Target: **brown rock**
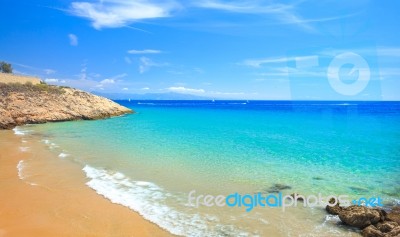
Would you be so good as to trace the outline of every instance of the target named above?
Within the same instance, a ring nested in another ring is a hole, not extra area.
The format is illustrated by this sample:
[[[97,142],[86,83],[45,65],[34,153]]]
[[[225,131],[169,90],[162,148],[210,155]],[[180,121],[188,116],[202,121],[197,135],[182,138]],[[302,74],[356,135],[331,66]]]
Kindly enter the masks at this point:
[[[384,237],[400,237],[400,226],[398,226],[396,227],[390,231],[391,232],[385,234]]]
[[[327,207],[325,208],[328,213],[334,215],[340,215],[338,214],[342,211],[342,207],[338,206],[340,205],[338,201],[334,206],[329,205],[325,206]],[[334,204],[335,203],[335,199],[333,198],[332,197],[329,201],[330,204]]]
[[[396,227],[400,225],[399,224],[395,222],[391,221],[383,221],[385,222],[380,222],[376,224],[377,230],[378,228],[381,232],[385,233],[389,232]]]
[[[389,213],[387,213],[386,218],[387,220],[396,222],[396,223],[400,225],[400,212],[395,211],[397,210],[393,211],[393,210]]]
[[[365,237],[382,237],[385,235],[380,231],[375,227],[376,226],[370,225],[369,226],[363,229],[362,232],[362,236]]]
[[[383,213],[376,209],[373,209],[362,206],[350,206],[346,208],[343,208],[339,213],[339,217],[341,221],[348,225],[355,227],[362,228],[375,224],[384,219]]]

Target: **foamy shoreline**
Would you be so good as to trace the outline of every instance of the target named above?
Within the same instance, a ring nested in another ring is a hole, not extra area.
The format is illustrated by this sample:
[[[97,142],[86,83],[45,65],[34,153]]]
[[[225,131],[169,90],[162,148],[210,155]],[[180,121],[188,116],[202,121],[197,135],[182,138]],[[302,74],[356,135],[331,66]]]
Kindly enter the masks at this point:
[[[0,131],[0,187],[2,191],[0,198],[0,236],[97,236],[172,236],[154,224],[144,219],[138,214],[125,207],[111,203],[85,185],[86,177],[79,166],[65,159],[67,155],[58,157],[47,150],[42,141],[32,140],[17,128],[15,131],[5,130]]]

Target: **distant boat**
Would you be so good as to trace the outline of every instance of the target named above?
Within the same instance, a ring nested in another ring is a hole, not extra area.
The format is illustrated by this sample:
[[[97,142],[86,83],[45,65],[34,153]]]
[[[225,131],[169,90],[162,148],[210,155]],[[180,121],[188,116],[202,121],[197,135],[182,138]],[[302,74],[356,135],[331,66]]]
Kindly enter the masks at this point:
[[[131,100],[129,97],[128,101],[130,102]]]
[[[214,98],[212,101],[213,102],[215,102]]]

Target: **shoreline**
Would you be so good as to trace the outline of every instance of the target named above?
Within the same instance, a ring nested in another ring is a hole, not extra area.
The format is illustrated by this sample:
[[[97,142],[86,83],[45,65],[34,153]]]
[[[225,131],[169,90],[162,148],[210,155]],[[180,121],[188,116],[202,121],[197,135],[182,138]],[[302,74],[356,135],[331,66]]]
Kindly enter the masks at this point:
[[[115,236],[172,236],[171,234],[145,219],[137,213],[124,206],[112,203],[108,200],[100,196],[86,185],[87,179],[79,165],[68,160],[57,157],[36,141],[25,138],[14,134],[13,130],[0,130],[0,187],[2,191],[0,198],[0,236]]]

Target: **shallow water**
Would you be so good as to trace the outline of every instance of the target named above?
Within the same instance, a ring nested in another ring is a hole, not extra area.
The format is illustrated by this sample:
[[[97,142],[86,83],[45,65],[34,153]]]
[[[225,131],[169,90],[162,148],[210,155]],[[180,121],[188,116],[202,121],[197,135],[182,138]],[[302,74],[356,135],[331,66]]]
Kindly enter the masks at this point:
[[[196,208],[188,206],[188,193],[193,190],[198,194],[226,195],[237,192],[241,194],[268,193],[280,190],[284,195],[296,192],[305,195],[320,193],[324,196],[335,195],[347,195],[351,198],[381,196],[387,205],[398,202],[400,198],[400,176],[398,172],[400,157],[400,103],[390,102],[295,102],[243,101],[145,101],[121,101],[122,104],[136,110],[135,114],[105,120],[68,122],[25,126],[14,130],[21,135],[26,134],[40,140],[61,159],[66,159],[80,164],[88,179],[87,185],[111,201],[128,207],[138,212],[147,219],[174,234],[190,236],[210,235],[245,236],[356,236],[355,232],[337,225],[339,219],[327,215],[321,207],[303,207],[291,208],[283,212],[280,208],[256,207],[248,213],[244,207],[204,207]]]

